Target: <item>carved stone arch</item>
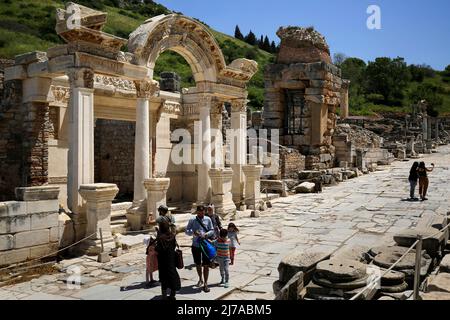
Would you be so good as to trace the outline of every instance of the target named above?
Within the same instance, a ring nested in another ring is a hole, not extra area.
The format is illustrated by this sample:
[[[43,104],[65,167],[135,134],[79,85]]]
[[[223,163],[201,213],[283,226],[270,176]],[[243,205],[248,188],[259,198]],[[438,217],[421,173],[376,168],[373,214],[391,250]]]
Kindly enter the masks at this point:
[[[180,15],[172,14],[174,15],[162,15],[148,20],[129,36],[128,48],[135,56],[135,63],[141,65],[146,65],[150,70],[149,76],[151,77],[157,59],[162,52],[169,50],[174,51],[184,57],[191,67],[196,81],[206,81],[217,82],[218,77],[222,70],[226,68],[225,60],[219,46],[213,36],[206,27],[194,20]]]

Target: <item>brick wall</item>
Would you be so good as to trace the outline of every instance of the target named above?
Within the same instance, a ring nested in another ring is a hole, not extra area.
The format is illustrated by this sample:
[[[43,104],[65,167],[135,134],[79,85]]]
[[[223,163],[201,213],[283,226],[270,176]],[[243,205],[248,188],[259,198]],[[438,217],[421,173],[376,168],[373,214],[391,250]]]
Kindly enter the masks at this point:
[[[134,161],[135,139],[135,122],[108,120],[99,119],[96,121],[95,132],[95,181],[98,183],[115,183],[119,188],[119,193],[118,198],[122,198],[125,200],[132,200],[134,188]]]

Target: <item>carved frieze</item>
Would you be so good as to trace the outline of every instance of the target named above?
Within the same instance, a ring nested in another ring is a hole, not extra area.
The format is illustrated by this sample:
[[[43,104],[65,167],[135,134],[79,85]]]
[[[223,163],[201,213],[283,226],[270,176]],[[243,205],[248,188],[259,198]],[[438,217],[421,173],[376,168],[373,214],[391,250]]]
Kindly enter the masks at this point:
[[[63,105],[67,105],[69,101],[70,97],[70,89],[69,87],[57,86],[51,86],[51,90],[54,97],[54,104]]]
[[[244,99],[236,99],[231,101],[231,108],[232,112],[237,112],[242,113],[247,112],[247,106],[248,100]]]
[[[136,89],[135,83],[132,81],[124,79],[113,77],[101,75],[95,75],[95,84],[106,86],[113,86],[117,89],[125,90],[126,91],[135,91]]]

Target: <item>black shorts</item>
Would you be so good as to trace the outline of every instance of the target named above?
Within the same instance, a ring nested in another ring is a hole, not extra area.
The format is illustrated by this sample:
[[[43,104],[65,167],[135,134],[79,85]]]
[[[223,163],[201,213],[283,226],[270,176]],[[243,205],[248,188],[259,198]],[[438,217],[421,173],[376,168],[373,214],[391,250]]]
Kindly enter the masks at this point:
[[[206,266],[210,266],[211,264],[211,262],[204,252],[203,252],[201,248],[192,246],[192,253],[195,265],[198,266],[202,266],[200,265]]]

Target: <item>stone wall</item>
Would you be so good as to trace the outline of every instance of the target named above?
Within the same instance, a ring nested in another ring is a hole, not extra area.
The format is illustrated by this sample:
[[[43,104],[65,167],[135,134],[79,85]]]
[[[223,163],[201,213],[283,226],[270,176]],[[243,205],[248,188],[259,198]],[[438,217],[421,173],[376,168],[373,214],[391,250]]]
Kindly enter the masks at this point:
[[[54,187],[50,187],[42,189],[38,188],[24,188],[18,195],[19,201],[14,201],[0,202],[0,266],[8,265],[21,262],[32,259],[38,258],[56,252],[60,246],[60,242],[63,237],[64,229],[64,222],[59,220],[59,206],[58,197],[59,189]]]
[[[135,122],[97,119],[95,129],[95,181],[98,183],[111,183],[116,184],[119,188],[119,193],[118,198],[126,200],[132,200],[134,189],[134,160],[135,138]]]
[[[298,150],[292,149],[285,149],[283,148],[280,152],[280,160],[279,179],[298,179],[298,172],[305,170],[305,156],[301,154]]]

